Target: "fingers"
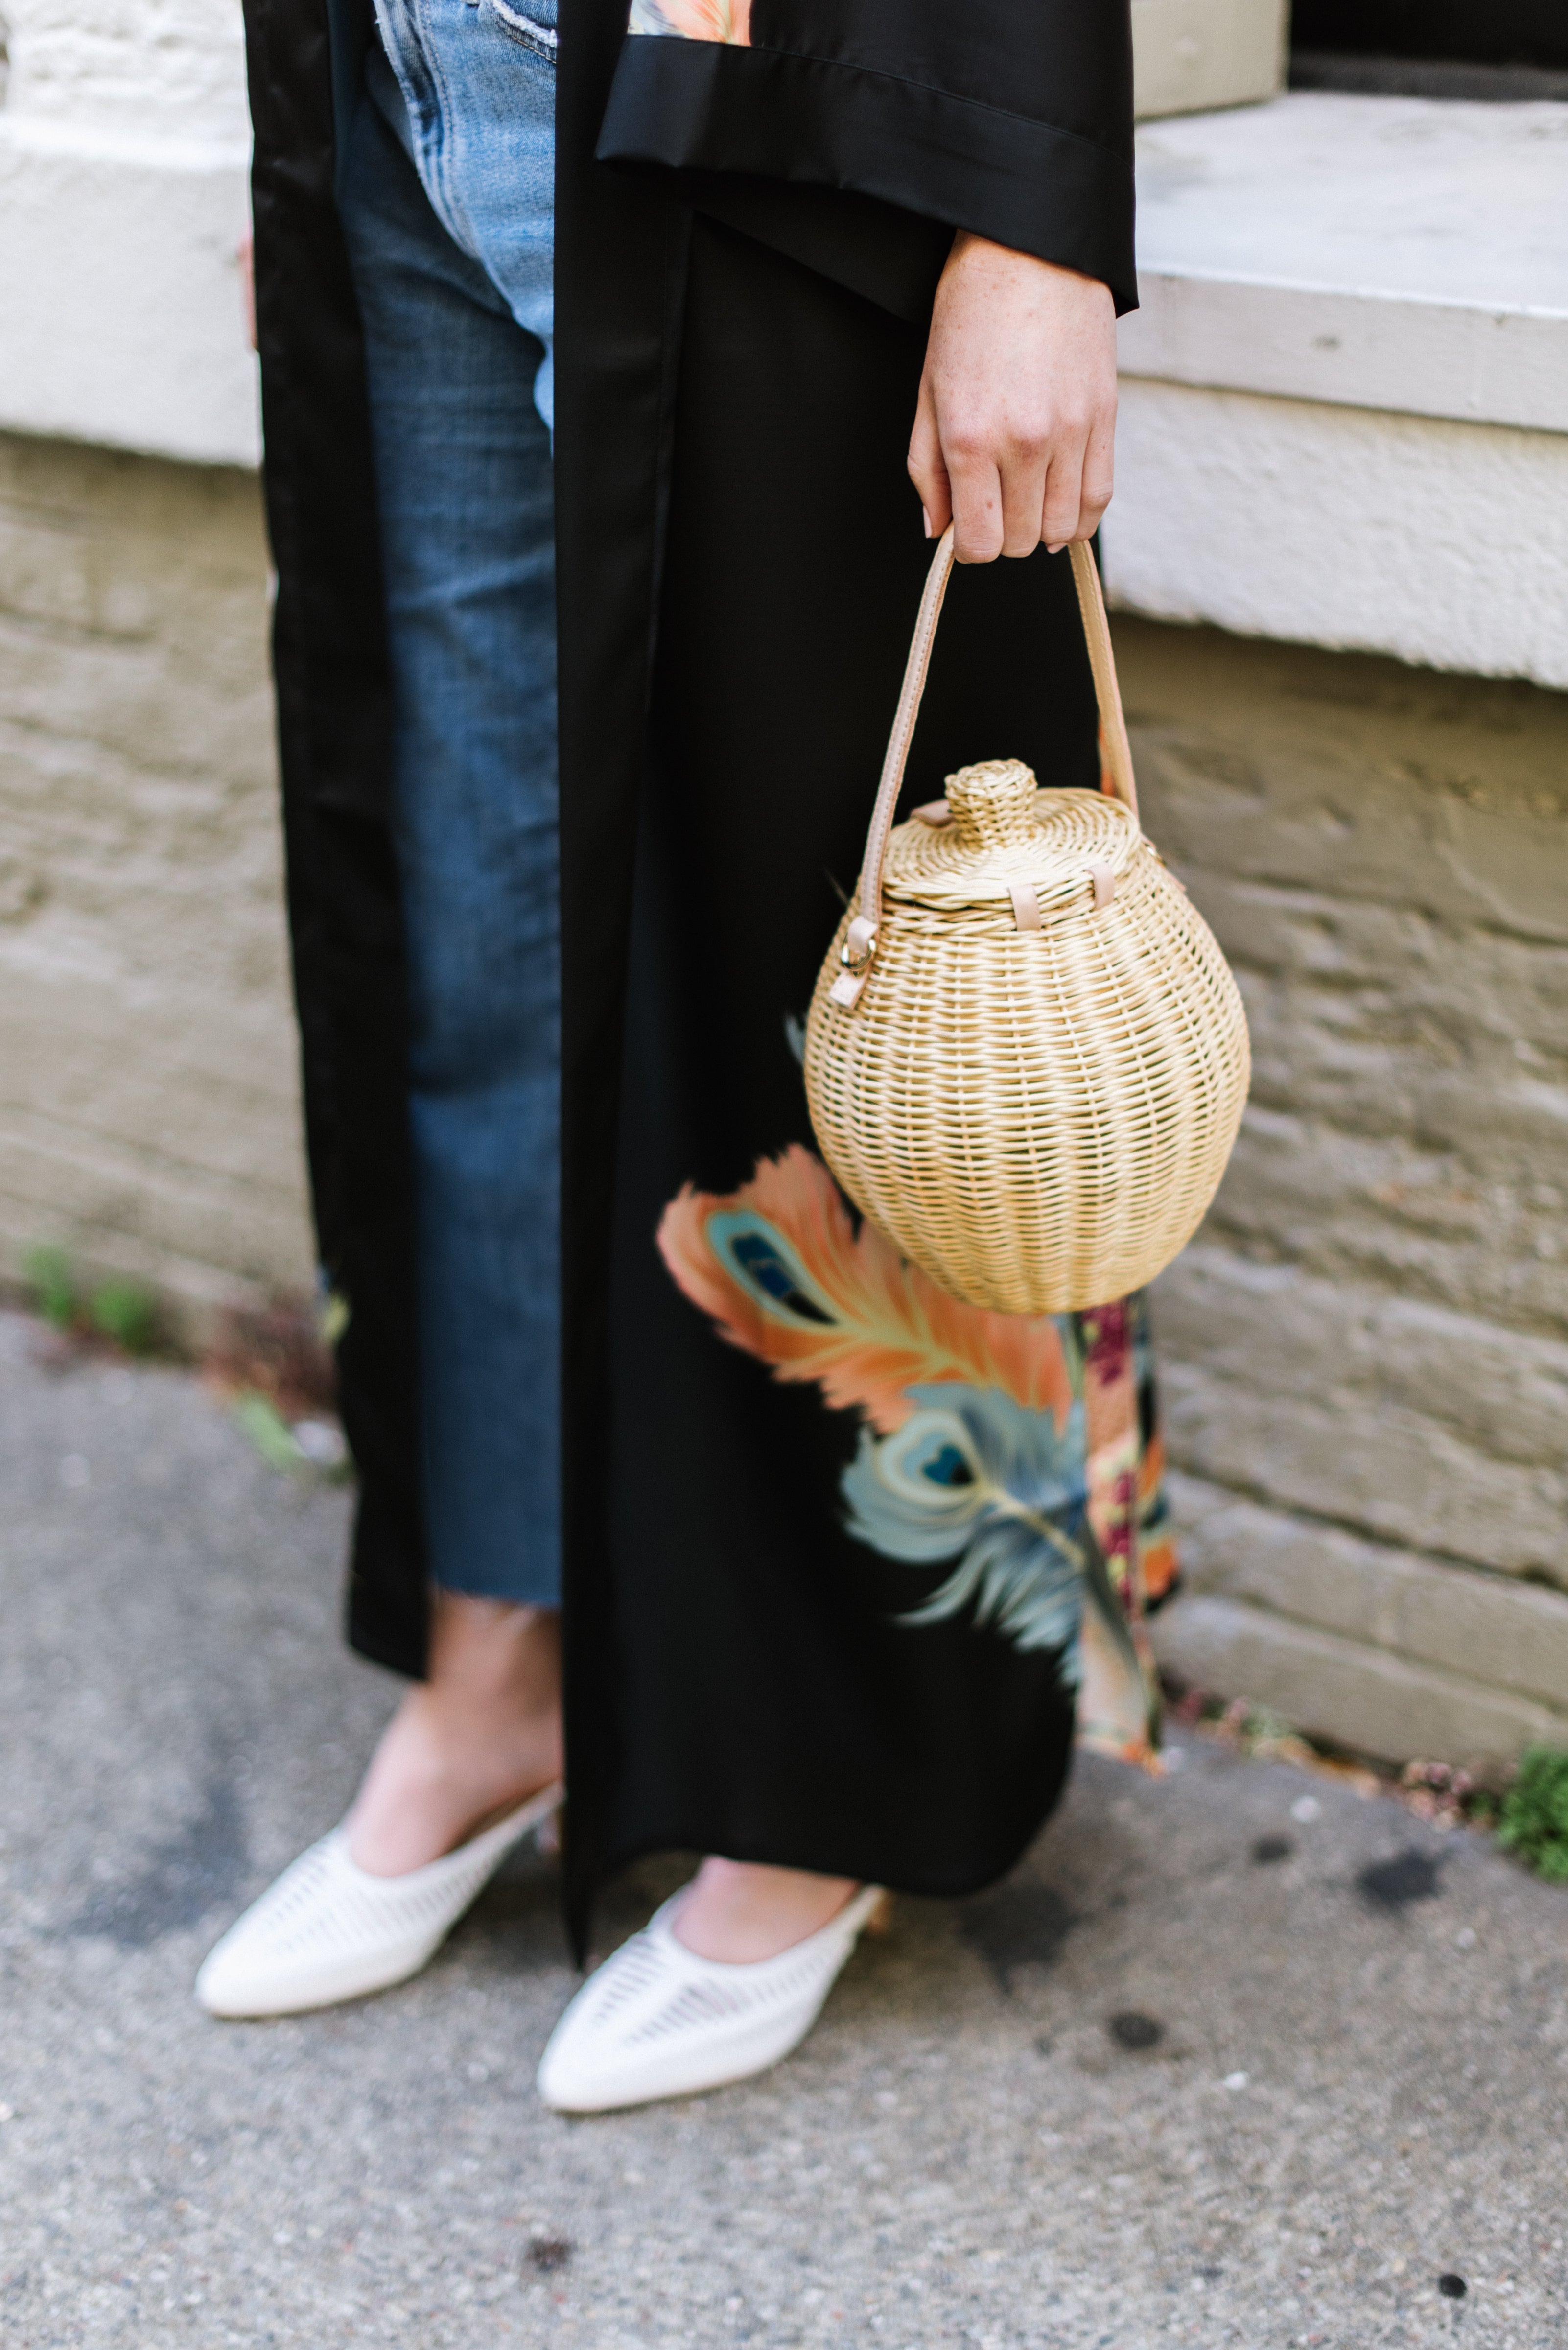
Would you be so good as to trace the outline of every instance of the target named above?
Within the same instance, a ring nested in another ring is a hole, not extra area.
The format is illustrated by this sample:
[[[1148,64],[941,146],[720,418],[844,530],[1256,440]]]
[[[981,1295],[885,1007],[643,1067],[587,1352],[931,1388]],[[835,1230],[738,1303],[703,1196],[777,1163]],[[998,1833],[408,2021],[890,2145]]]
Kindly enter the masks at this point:
[[[253,351],[259,349],[255,298],[254,235],[248,232],[241,241],[235,255],[240,278],[244,316],[248,345]]]
[[[1071,541],[1092,537],[1111,498],[1115,414],[1091,422],[1044,421],[1029,431],[1002,431],[988,422],[939,418],[935,401],[923,392],[909,466],[926,507],[933,536],[953,520],[957,560],[986,563],[999,556],[1026,558],[1043,541],[1054,553]]]
[[[908,458],[908,470],[924,508],[927,536],[938,537],[953,517],[952,498],[948,469],[944,460],[933,392],[928,374],[922,378]]]
[[[1078,537],[1089,539],[1098,527],[1114,494],[1114,450],[1117,404],[1113,385],[1106,405],[1097,414],[1086,442],[1082,476]]]
[[[1115,304],[1104,284],[1057,265],[960,232],[937,290],[909,463],[934,531],[953,518],[956,556],[966,563],[1029,556],[1043,540],[1054,549],[1093,535],[1110,498],[1116,408]]]
[[[1004,525],[999,551],[1008,557],[1024,557],[1033,553],[1041,540],[1043,510],[1054,468],[1051,434],[1044,421],[1034,431],[1014,435],[1005,446],[1000,469]]]
[[[951,489],[955,557],[961,563],[990,562],[1002,550],[1005,536],[1005,506],[1002,480],[993,455],[983,442],[971,443],[961,435],[949,435],[944,444]]]
[[[961,563],[986,563],[1002,555],[1022,556],[1032,553],[1040,542],[1042,503],[1046,476],[1048,443],[1029,435],[1013,435],[998,427],[982,410],[971,411],[955,402],[955,412],[939,417],[940,443],[950,492],[956,559]]]
[[[1045,482],[1038,536],[1053,553],[1078,536],[1089,535],[1080,530],[1085,438],[1074,434],[1053,449]]]
[[[1004,438],[996,434],[949,432],[944,442],[955,527],[955,555],[961,562],[988,562],[999,556],[1020,559],[1032,555],[1043,541],[1054,551],[1075,538],[1092,536],[1108,498],[1108,488],[1096,503],[1086,491],[1088,439],[1081,428],[1054,431],[1044,426],[1037,433]]]

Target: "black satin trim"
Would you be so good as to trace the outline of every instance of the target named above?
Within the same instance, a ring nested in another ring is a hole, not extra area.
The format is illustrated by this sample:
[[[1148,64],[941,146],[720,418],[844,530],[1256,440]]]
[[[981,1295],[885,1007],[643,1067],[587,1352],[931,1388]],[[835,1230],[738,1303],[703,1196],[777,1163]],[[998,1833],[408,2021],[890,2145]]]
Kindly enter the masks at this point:
[[[776,51],[640,35],[624,42],[596,152],[601,161],[762,178],[850,191],[1096,277],[1110,286],[1119,315],[1137,307],[1131,159],[1092,138],[885,71]],[[852,242],[859,232],[846,220],[842,234]]]
[[[359,1654],[413,1675],[424,1670],[428,1610],[417,1397],[412,1176],[408,1122],[406,999],[400,891],[390,831],[391,697],[368,401],[358,309],[334,197],[334,84],[327,0],[246,0],[248,82],[255,139],[252,187],[268,527],[278,582],[274,630],[287,892],[313,1205],[321,1265],[350,1315],[337,1349],[340,1413],[360,1484],[348,1597],[348,1636]]]

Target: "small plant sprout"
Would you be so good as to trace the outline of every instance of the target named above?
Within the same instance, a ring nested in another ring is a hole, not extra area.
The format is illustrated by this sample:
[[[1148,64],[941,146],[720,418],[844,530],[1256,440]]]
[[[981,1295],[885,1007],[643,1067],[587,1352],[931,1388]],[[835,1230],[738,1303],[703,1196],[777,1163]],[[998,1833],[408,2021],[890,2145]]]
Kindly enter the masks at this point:
[[[157,1302],[149,1291],[131,1280],[109,1280],[95,1290],[89,1301],[88,1313],[93,1328],[131,1355],[145,1355],[152,1351],[158,1336]]]
[[[26,1258],[24,1266],[36,1312],[57,1329],[67,1330],[75,1319],[78,1303],[76,1277],[69,1255],[61,1248],[49,1246],[34,1249]]]
[[[1535,1744],[1522,1753],[1515,1781],[1503,1800],[1499,1841],[1514,1851],[1549,1882],[1568,1884],[1568,1751]]]

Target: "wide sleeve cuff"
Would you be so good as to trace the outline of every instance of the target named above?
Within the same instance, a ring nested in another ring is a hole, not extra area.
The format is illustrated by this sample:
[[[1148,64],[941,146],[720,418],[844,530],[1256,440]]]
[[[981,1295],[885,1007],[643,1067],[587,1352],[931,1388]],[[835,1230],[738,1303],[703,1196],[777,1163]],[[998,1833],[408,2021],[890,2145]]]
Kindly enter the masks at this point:
[[[753,176],[854,191],[1082,273],[1107,284],[1119,315],[1137,307],[1132,157],[1082,133],[891,72],[793,53],[712,41],[635,36],[623,44],[597,151],[607,162]]]

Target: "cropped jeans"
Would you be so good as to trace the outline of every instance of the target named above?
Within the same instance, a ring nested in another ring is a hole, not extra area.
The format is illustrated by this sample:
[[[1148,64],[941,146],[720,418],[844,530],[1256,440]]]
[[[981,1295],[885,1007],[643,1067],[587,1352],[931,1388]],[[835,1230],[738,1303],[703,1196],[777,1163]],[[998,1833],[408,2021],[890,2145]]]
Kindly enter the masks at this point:
[[[552,400],[555,0],[377,0],[382,46],[372,43],[339,170],[338,198],[364,329],[393,686],[393,828],[406,922],[423,1479],[431,1578],[447,1590],[547,1605],[559,1599],[558,1338],[559,959]]]

